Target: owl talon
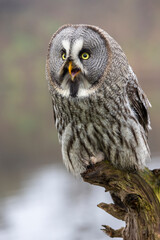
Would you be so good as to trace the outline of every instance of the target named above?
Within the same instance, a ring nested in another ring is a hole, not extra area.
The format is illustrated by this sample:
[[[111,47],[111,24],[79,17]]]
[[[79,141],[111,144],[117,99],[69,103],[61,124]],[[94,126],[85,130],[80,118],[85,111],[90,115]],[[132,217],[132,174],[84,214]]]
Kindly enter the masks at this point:
[[[95,156],[90,157],[91,164],[95,164],[104,160],[105,156],[104,156],[103,152],[100,152]]]
[[[86,159],[81,159],[82,163],[86,166],[84,167],[88,167],[90,165],[89,161],[85,160]]]

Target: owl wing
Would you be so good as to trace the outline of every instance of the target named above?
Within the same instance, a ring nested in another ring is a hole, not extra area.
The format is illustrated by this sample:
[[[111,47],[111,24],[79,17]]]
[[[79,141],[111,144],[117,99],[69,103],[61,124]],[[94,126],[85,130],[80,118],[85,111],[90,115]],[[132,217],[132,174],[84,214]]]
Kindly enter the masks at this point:
[[[152,106],[151,105],[148,99],[143,91],[137,82],[128,82],[127,87],[126,89],[130,105],[134,112],[136,116],[136,117],[139,122],[143,127],[146,132],[148,132],[149,129],[151,129],[150,124],[150,120],[148,112],[148,108]]]

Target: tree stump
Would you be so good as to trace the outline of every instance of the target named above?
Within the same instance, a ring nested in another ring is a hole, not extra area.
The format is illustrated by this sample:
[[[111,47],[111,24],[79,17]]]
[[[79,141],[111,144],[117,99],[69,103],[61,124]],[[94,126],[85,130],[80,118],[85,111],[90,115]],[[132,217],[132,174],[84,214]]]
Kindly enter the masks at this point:
[[[116,218],[125,221],[126,225],[125,227],[117,230],[115,230],[106,225],[101,225],[105,228],[101,229],[108,235],[113,238],[118,237],[122,238],[125,240],[156,240],[160,239],[160,174],[160,170],[156,170],[150,171],[147,167],[144,171],[134,172],[130,172],[122,170],[117,169],[111,165],[108,161],[103,161],[89,167],[82,175],[84,181],[94,185],[105,187],[105,191],[109,191],[115,204],[110,204],[102,203],[98,204],[98,206]]]

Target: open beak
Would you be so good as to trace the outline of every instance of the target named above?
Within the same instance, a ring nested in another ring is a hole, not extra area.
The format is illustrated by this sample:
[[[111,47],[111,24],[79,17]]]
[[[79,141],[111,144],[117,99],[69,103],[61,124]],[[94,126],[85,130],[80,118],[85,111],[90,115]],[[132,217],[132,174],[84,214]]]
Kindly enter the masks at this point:
[[[79,74],[81,70],[78,68],[73,68],[72,61],[69,62],[68,71],[71,77],[71,80],[74,81],[74,78]]]

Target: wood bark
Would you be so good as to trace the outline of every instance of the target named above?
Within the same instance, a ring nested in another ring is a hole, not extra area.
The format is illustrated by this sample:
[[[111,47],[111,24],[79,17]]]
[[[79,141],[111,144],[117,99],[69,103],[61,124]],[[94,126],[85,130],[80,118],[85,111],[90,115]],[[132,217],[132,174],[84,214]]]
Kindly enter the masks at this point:
[[[84,181],[94,185],[97,185],[105,188],[105,191],[109,191],[112,197],[114,204],[101,203],[97,205],[99,207],[116,218],[125,221],[125,227],[117,230],[115,230],[106,225],[102,225],[103,227],[103,231],[108,235],[113,238],[119,237],[125,240],[160,240],[160,174],[160,170],[158,169],[152,171],[146,168],[144,171],[134,172],[130,172],[122,170],[117,169],[110,164],[110,163],[106,161],[101,162],[96,164],[89,167],[82,175]]]

